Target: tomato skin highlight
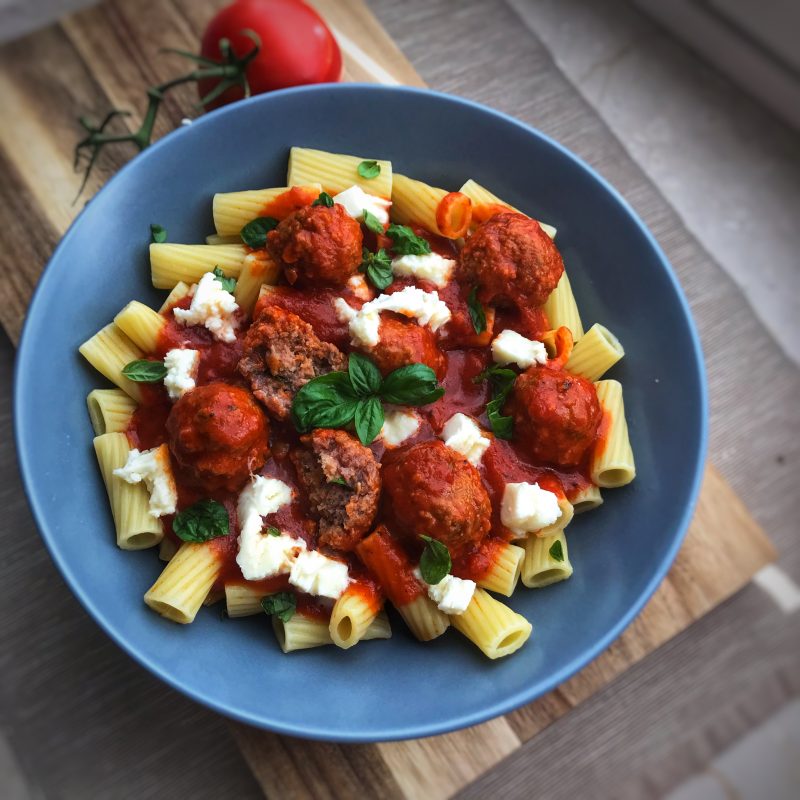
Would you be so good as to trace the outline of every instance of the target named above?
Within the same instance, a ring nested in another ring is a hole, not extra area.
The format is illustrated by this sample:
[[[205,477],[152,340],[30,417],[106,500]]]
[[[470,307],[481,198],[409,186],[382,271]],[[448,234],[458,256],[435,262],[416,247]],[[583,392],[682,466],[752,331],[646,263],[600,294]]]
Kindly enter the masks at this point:
[[[237,0],[220,10],[207,26],[201,43],[201,55],[217,60],[221,57],[219,43],[224,37],[229,40],[236,55],[241,57],[253,48],[253,41],[242,32],[247,29],[257,34],[261,41],[261,48],[256,58],[246,67],[250,91],[254,95],[298,85],[340,81],[342,71],[342,58],[340,49],[330,30],[316,11],[301,0]],[[232,87],[206,106],[208,111],[243,98],[244,94],[240,87]],[[217,86],[218,78],[198,81],[198,92],[201,99]]]

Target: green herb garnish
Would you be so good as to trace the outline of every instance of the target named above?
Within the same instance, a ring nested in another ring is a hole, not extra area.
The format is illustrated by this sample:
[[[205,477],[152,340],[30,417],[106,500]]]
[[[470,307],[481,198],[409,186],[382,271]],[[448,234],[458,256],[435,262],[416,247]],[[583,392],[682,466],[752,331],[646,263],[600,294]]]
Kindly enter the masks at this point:
[[[379,176],[381,172],[381,165],[375,160],[365,160],[360,162],[357,168],[357,171],[360,177],[367,179],[373,179]]]
[[[261,606],[265,613],[270,616],[275,616],[285,623],[291,619],[296,610],[296,596],[290,592],[281,592],[264,597],[261,601]]]
[[[383,402],[419,406],[433,402],[444,394],[444,389],[439,385],[434,371],[424,364],[413,364],[394,370],[384,379],[373,362],[362,354],[350,353],[347,372],[329,373],[309,381],[296,393],[292,406],[292,420],[301,434],[318,427],[343,428],[354,422],[357,435],[363,444],[369,445],[379,433],[384,421]]]
[[[122,373],[125,377],[134,382],[153,383],[163,380],[167,373],[167,369],[162,362],[143,359],[139,359],[128,363],[122,368]]]
[[[282,536],[280,529],[274,526],[268,526],[266,531],[269,536],[278,537]]]
[[[477,286],[470,291],[467,302],[469,314],[472,324],[476,334],[482,334],[486,329],[487,325],[485,311],[477,296]]]
[[[225,506],[216,501],[207,499],[198,502],[178,513],[173,520],[172,527],[175,534],[182,540],[188,542],[200,543],[228,535],[229,531],[229,516]]]
[[[390,237],[393,241],[392,250],[399,255],[423,255],[431,253],[431,245],[427,240],[416,235],[410,227],[402,225],[391,224],[386,231],[386,235]]]
[[[367,279],[380,291],[384,290],[393,282],[394,276],[392,270],[391,259],[383,248],[372,254],[367,248],[362,248],[362,262],[360,267],[360,271],[366,274]]]
[[[215,266],[212,273],[222,286],[224,290],[232,294],[234,292],[237,282],[235,278],[228,278],[219,266]]]
[[[154,243],[164,243],[167,238],[167,230],[163,226],[156,224],[150,224],[151,242]]]
[[[513,418],[502,414],[501,411],[517,377],[517,373],[506,367],[501,367],[497,365],[493,365],[482,372],[472,380],[477,384],[488,379],[493,389],[493,398],[486,406],[487,417],[494,434],[501,439],[511,439],[513,434]]]
[[[343,477],[339,476],[335,476],[328,481],[328,483],[331,483],[344,486],[349,488],[349,485]]]
[[[562,544],[560,540],[555,540],[549,549],[549,554],[552,559],[557,562],[561,562],[565,561]]]
[[[378,235],[384,234],[384,227],[383,225],[374,214],[365,209],[363,211],[363,221],[368,230]]]
[[[268,217],[258,217],[252,220],[242,227],[240,231],[240,236],[243,242],[249,247],[255,249],[260,249],[266,247],[267,234],[275,228],[280,222],[275,218],[266,216]]]
[[[419,567],[423,580],[430,585],[435,585],[441,582],[450,571],[452,567],[451,557],[448,548],[440,541],[425,535],[419,536],[426,543],[420,559]]]
[[[332,196],[326,192],[321,192],[316,200],[313,201],[311,205],[314,206],[318,206],[333,207],[334,203]]]

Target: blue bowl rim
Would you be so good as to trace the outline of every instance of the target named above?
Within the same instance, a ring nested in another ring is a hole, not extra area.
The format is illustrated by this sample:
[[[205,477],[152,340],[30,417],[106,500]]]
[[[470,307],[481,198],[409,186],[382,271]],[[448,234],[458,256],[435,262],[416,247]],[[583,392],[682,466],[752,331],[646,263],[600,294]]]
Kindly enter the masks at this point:
[[[367,743],[429,737],[466,728],[505,714],[550,692],[596,658],[616,640],[638,614],[664,579],[683,542],[697,502],[702,481],[708,446],[708,391],[700,339],[685,295],[669,262],[655,238],[624,197],[592,167],[554,139],[509,115],[468,99],[424,88],[363,83],[339,83],[294,87],[252,97],[207,113],[187,126],[172,131],[125,165],[98,191],[97,196],[154,152],[176,137],[191,135],[191,129],[223,116],[236,114],[243,105],[267,104],[288,95],[352,92],[400,93],[422,97],[433,97],[442,102],[463,106],[491,116],[545,142],[583,170],[617,202],[645,237],[673,286],[690,334],[700,396],[700,438],[692,466],[693,477],[689,498],[669,549],[644,589],[612,628],[577,657],[552,675],[534,690],[520,691],[476,712],[438,722],[389,730],[386,735],[354,731],[332,733],[322,728],[305,726],[301,721],[289,725],[231,709],[207,694],[185,686],[136,650],[135,645],[104,619],[102,609],[92,604],[66,562],[60,556],[46,525],[46,514],[34,491],[35,480],[25,449],[25,407],[22,403],[24,372],[28,364],[28,335],[38,298],[62,249],[66,246],[94,196],[68,227],[45,267],[30,302],[16,357],[13,394],[15,442],[24,488],[39,531],[52,558],[74,595],[107,635],[132,658],[165,683],[197,702],[223,715],[249,725],[282,734],[316,740],[349,743]]]

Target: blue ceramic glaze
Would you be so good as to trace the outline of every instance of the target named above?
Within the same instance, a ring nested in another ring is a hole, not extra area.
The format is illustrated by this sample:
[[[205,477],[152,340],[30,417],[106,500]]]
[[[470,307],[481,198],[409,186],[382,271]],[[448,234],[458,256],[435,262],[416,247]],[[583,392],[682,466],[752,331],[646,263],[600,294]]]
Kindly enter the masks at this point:
[[[502,714],[556,687],[606,648],[627,626],[664,577],[678,550],[697,496],[706,449],[707,408],[701,350],[686,303],[670,267],[653,238],[620,195],[593,170],[555,142],[505,115],[460,99],[422,90],[359,85],[298,87],[222,108],[171,134],[126,165],[87,206],[54,252],[30,307],[18,355],[15,388],[16,434],[23,480],[43,538],[73,592],[107,633],[134,658],[169,684],[207,706],[246,723],[297,736],[342,741],[375,741],[443,733]],[[166,226],[172,242],[200,242],[212,231],[211,202],[213,193],[285,184],[288,149],[293,144],[392,160],[396,171],[454,190],[471,176],[510,203],[558,228],[558,240],[585,323],[602,322],[620,337],[627,355],[609,375],[622,381],[638,475],[631,487],[607,492],[601,509],[577,518],[569,528],[570,555],[576,570],[570,581],[542,590],[519,589],[509,603],[532,621],[535,633],[519,653],[492,663],[454,631],[431,644],[417,644],[396,620],[392,640],[366,642],[347,652],[333,647],[282,655],[265,617],[223,621],[216,609],[202,610],[194,624],[182,627],[161,619],[143,605],[142,596],[162,568],[154,551],[126,552],[116,549],[107,499],[94,457],[84,397],[105,382],[79,356],[76,349],[133,297],[158,306],[165,295],[150,287],[147,248],[150,222]]]

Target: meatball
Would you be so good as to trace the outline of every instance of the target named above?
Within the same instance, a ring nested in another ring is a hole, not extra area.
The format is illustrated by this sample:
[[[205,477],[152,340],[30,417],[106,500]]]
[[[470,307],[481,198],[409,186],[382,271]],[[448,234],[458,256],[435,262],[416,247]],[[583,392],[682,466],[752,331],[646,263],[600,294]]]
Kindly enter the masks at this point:
[[[462,282],[479,286],[479,299],[485,304],[541,307],[558,283],[564,269],[562,258],[554,243],[537,222],[520,213],[498,213],[479,226],[467,240],[459,255],[458,275]]]
[[[306,287],[328,286],[345,287],[350,277],[357,273],[362,260],[362,231],[359,223],[348,215],[342,206],[337,204],[331,207],[322,206],[307,206],[286,217],[267,237],[267,249],[275,261],[282,267],[288,283]]]
[[[294,448],[289,455],[295,467],[298,480],[307,497],[312,514],[319,520],[319,544],[339,550],[351,551],[370,530],[378,509],[381,481],[379,466],[371,450],[343,430],[318,429],[300,438],[304,447]]]
[[[262,402],[272,416],[280,421],[288,418],[294,396],[299,389],[314,377],[347,368],[347,358],[335,345],[321,341],[315,334],[311,326],[296,315],[276,306],[267,306],[245,335],[243,354],[238,364],[239,372],[249,380],[255,397]]]
[[[595,388],[590,381],[551,367],[539,366],[530,369],[516,379],[512,395],[505,408],[505,413],[510,413],[514,421],[514,436],[534,460],[564,467],[573,467],[580,464],[594,440],[602,414]]]
[[[183,471],[186,481],[208,490],[223,489],[236,491],[244,484],[250,473],[260,469],[268,457],[269,422],[258,404],[246,389],[220,382],[215,382],[197,388],[183,395],[173,406],[166,423],[171,453]]]
[[[463,555],[482,541],[489,531],[491,523],[491,504],[477,469],[458,453],[437,439],[395,450],[384,460],[383,473],[385,511],[393,523],[393,530],[416,541],[421,533],[439,540],[447,546],[453,558]]]
[[[379,369],[384,376],[396,369],[414,363],[422,363],[433,369],[439,379],[443,379],[446,372],[446,358],[437,345],[435,334],[428,328],[414,322],[385,312],[381,317],[379,329],[379,342],[375,347],[366,351],[374,360]]]

